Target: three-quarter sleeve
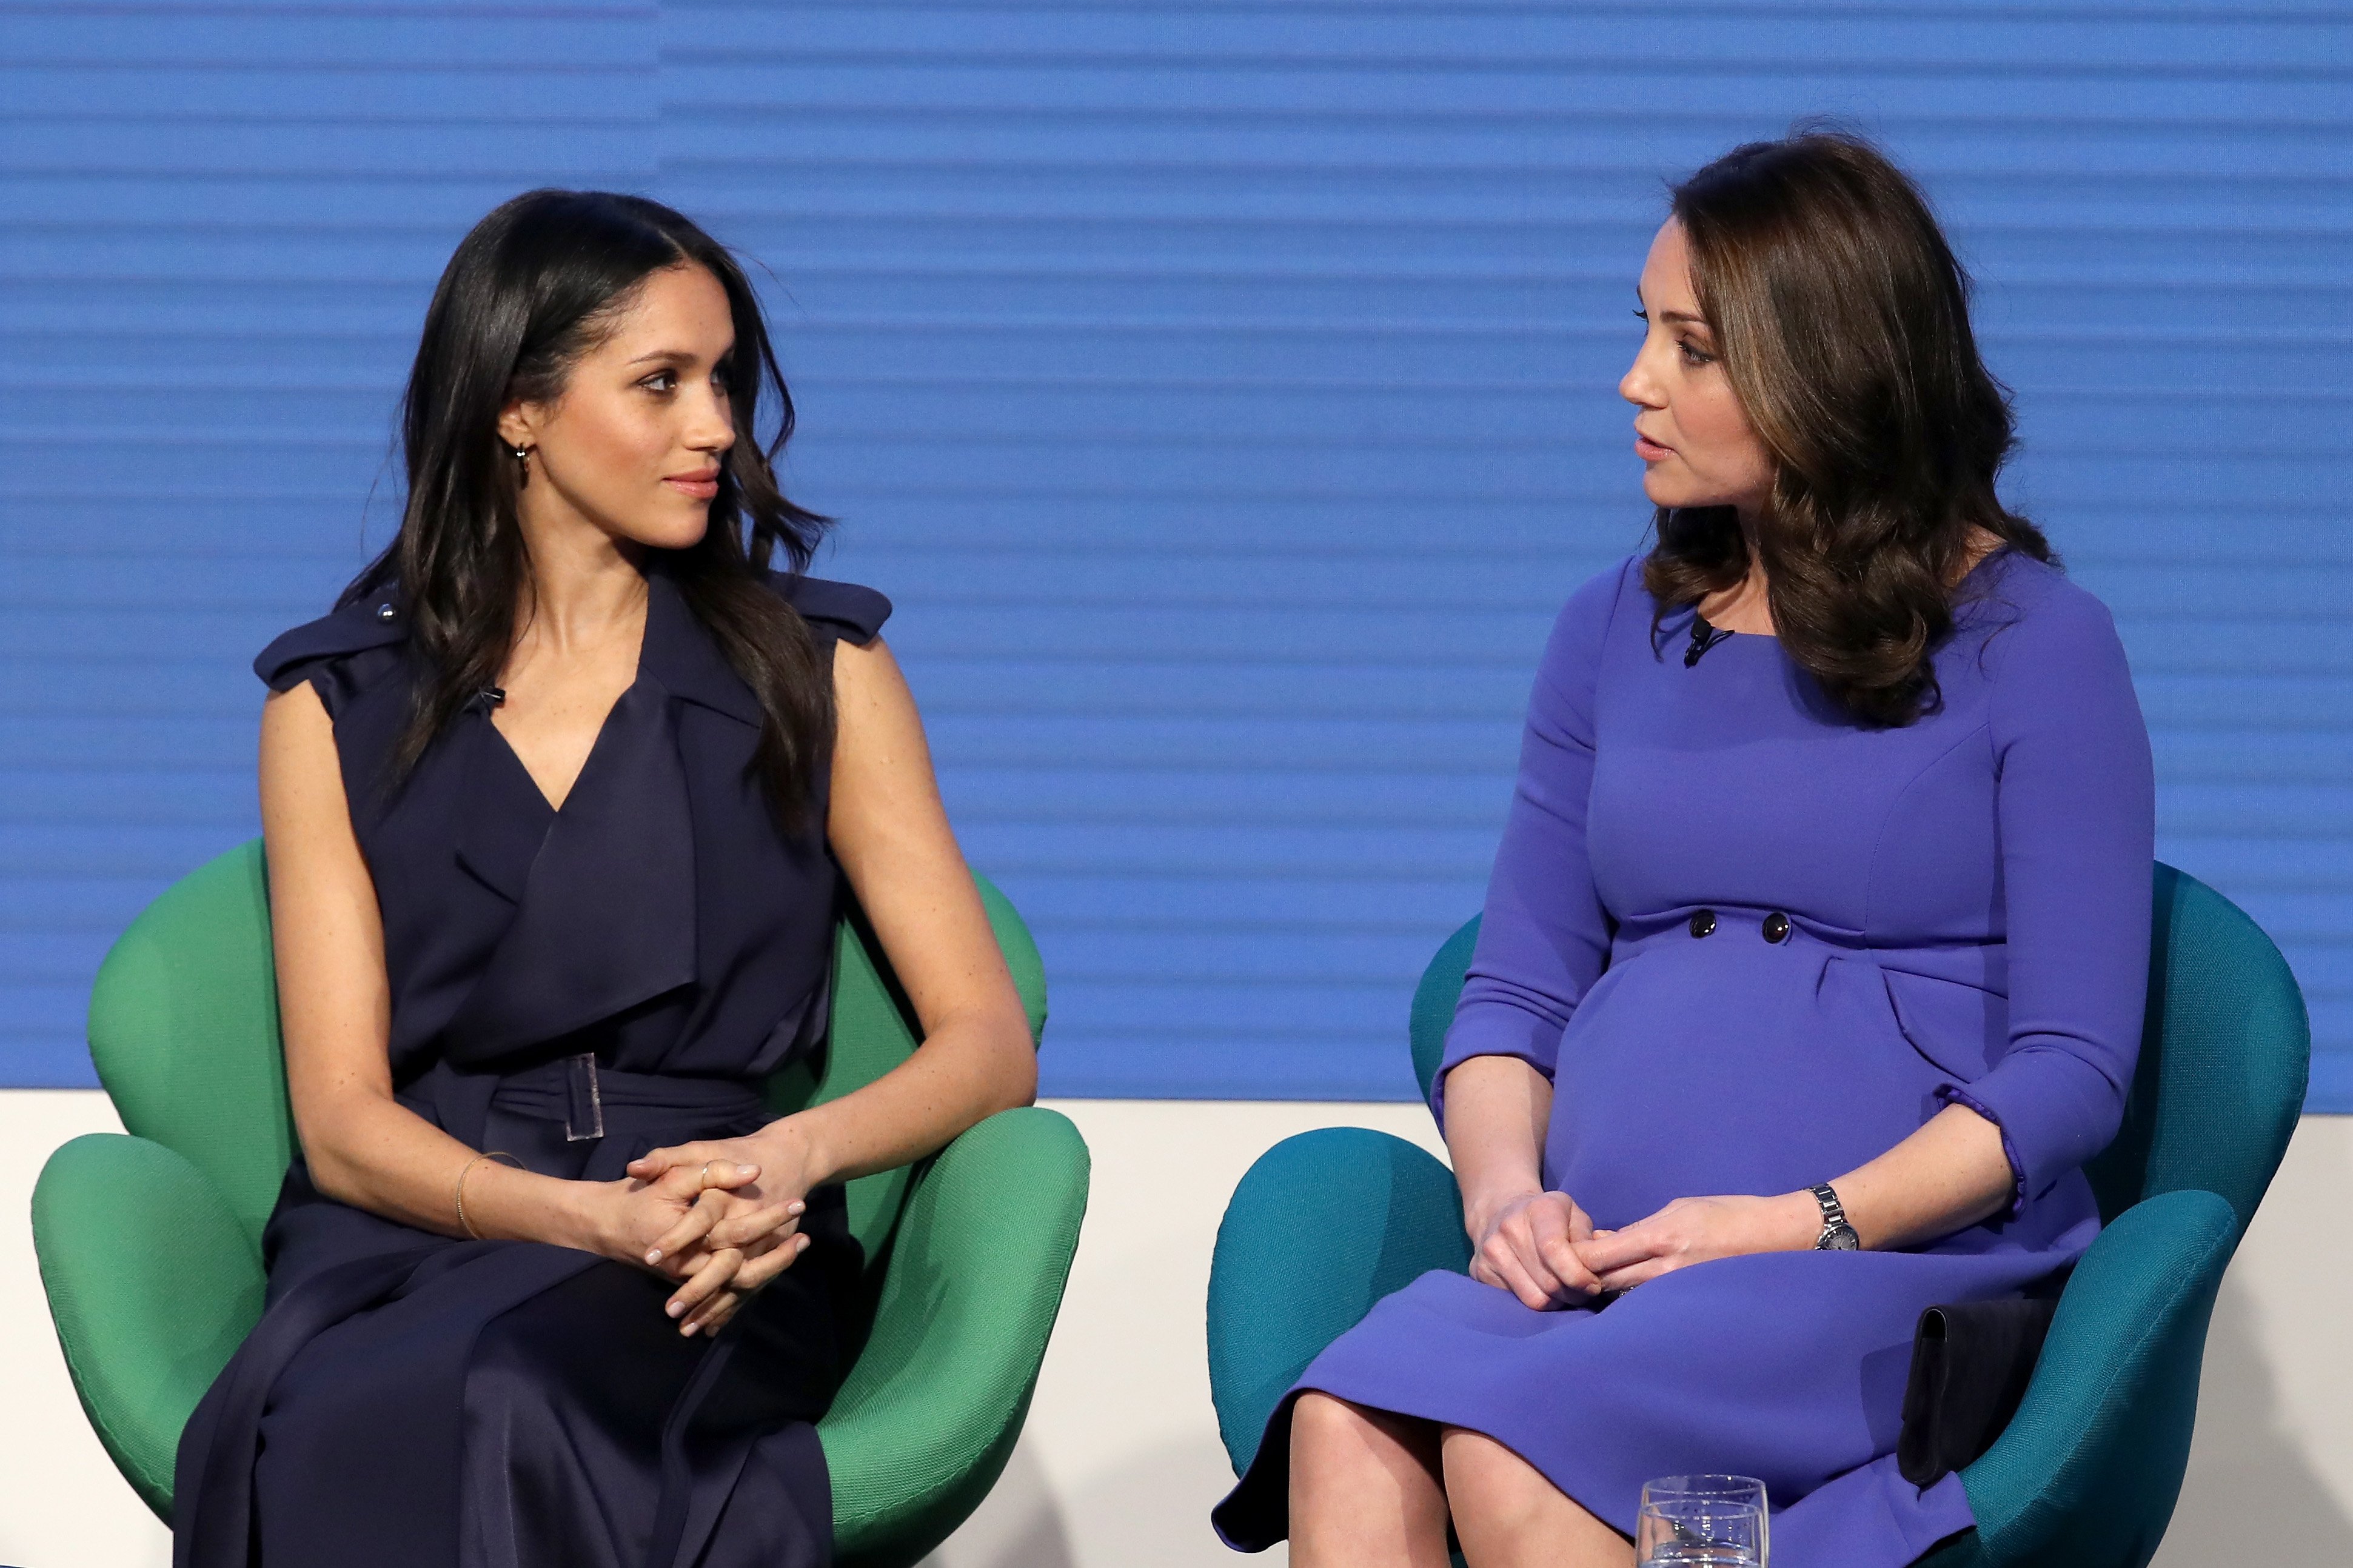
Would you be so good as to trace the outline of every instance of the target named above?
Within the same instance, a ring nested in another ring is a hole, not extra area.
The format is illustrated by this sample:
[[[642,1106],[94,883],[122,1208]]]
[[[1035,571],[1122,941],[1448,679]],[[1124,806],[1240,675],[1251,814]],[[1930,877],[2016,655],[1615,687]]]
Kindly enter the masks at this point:
[[[1611,943],[1610,922],[1594,886],[1585,834],[1595,759],[1593,707],[1598,669],[1612,614],[1622,594],[1630,561],[1592,578],[1572,596],[1558,618],[1538,668],[1524,732],[1515,789],[1492,871],[1478,939],[1431,1091],[1431,1109],[1444,1127],[1444,1077],[1457,1063],[1478,1056],[1518,1058],[1551,1078],[1562,1034],[1575,1007],[1606,966]]]
[[[1988,650],[1995,683],[1989,722],[1997,773],[1997,814],[2008,954],[2009,1020],[2007,1053],[1974,1083],[1947,1082],[1938,1092],[1998,1123],[2018,1184],[2010,1213],[2104,1148],[2117,1132],[2138,1052],[2148,974],[2154,844],[2154,784],[2150,747],[2124,651],[2106,609],[2087,594],[2056,584],[2018,623],[1995,633]]]

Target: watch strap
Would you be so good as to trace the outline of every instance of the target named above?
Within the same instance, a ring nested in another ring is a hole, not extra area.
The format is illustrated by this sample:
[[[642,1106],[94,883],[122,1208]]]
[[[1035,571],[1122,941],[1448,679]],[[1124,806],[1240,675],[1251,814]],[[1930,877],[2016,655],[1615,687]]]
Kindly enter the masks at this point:
[[[1852,1226],[1848,1220],[1841,1202],[1831,1186],[1821,1183],[1810,1189],[1820,1208],[1823,1223],[1816,1243],[1817,1249],[1826,1247],[1833,1236],[1842,1230],[1852,1233]]]

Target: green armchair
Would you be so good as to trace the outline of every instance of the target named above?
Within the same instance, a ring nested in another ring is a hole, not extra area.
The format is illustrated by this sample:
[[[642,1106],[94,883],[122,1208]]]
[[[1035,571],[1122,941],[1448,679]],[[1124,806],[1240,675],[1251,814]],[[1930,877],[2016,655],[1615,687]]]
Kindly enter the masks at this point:
[[[89,1033],[98,1072],[131,1134],[79,1137],[54,1152],[35,1188],[32,1217],[40,1271],[65,1357],[84,1407],[106,1448],[145,1502],[168,1520],[178,1435],[198,1400],[261,1313],[264,1287],[259,1240],[295,1143],[281,1058],[261,850],[257,841],[214,860],[170,889],[125,931],[99,971]],[[1089,1152],[1066,1117],[1027,1107],[989,1117],[927,1162],[849,1183],[849,1219],[877,1275],[873,1325],[819,1433],[832,1475],[839,1557],[862,1568],[902,1568],[926,1554],[973,1510],[1001,1472],[1024,1419],[1077,1242],[1088,1189]],[[836,1098],[882,1075],[915,1047],[912,1016],[864,922],[852,915],[838,930],[829,1046],[819,1071],[790,1068],[769,1081],[768,1100],[780,1112]],[[1037,1037],[1046,1013],[1042,964],[1019,915],[985,878],[980,889]]]
[[[2121,1134],[2088,1169],[2107,1227],[2071,1275],[2022,1405],[1994,1446],[1961,1473],[1978,1526],[1924,1557],[1923,1568],[2139,1568],[2153,1556],[2173,1509],[2188,1458],[2207,1321],[2223,1270],[2279,1163],[2303,1106],[2310,1035],[2302,995],[2277,949],[2244,913],[2196,879],[2161,864],[2154,869],[2155,925],[2145,1036]],[[1222,1436],[1238,1476],[1253,1458],[1272,1406],[1319,1352],[1381,1298],[1432,1268],[1467,1271],[1470,1254],[1451,1173],[1418,1147],[1359,1128],[1303,1133],[1268,1151],[1238,1187],[1218,1235],[1207,1313],[1212,1392]],[[1422,978],[1410,1012],[1414,1063],[1426,1096],[1477,935],[1475,919],[1442,945]]]

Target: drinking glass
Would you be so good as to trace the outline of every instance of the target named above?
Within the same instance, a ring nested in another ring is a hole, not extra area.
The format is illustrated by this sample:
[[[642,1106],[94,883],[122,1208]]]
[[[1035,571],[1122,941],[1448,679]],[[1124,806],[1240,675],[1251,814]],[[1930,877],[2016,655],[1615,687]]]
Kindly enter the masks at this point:
[[[1662,1478],[1644,1485],[1636,1533],[1637,1568],[1768,1568],[1768,1515],[1764,1483],[1752,1478],[1715,1475]]]

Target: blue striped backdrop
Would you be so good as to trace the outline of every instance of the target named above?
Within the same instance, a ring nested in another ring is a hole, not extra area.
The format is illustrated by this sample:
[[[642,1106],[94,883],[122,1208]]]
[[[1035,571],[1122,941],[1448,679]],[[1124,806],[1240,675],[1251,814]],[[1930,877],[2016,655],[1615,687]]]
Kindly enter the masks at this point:
[[[393,518],[388,414],[430,283],[463,228],[500,198],[541,183],[644,190],[678,204],[760,261],[805,424],[790,475],[801,498],[846,520],[823,571],[884,588],[967,849],[1030,916],[1055,987],[1046,1090],[1089,1095],[1404,1098],[1406,995],[1436,941],[1475,909],[1506,795],[1528,673],[1554,609],[1576,582],[1641,542],[1645,519],[1615,383],[1634,343],[1630,292],[1667,177],[1806,112],[1834,112],[1879,136],[1925,180],[1978,278],[1987,351],[2017,392],[2027,445],[2010,488],[2120,617],[2157,742],[2163,855],[2238,899],[2287,950],[2312,1002],[2316,1109],[2353,1110],[2353,12],[2342,5],[1472,4],[1438,0],[702,4],[92,4],[0,5],[0,1084],[89,1083],[80,1028],[89,978],[113,934],[170,879],[253,832],[254,649],[318,611]]]

